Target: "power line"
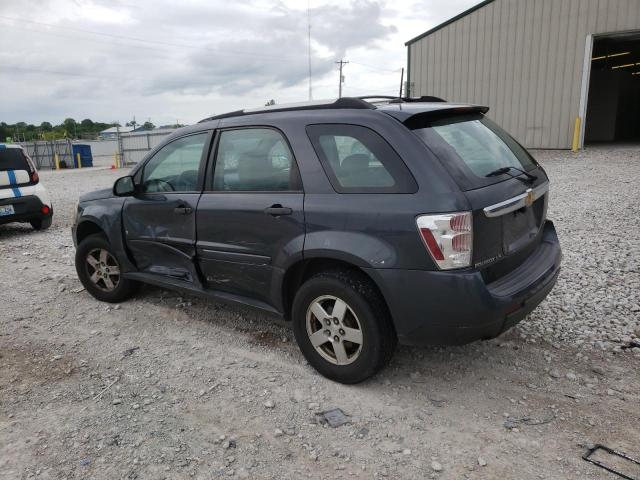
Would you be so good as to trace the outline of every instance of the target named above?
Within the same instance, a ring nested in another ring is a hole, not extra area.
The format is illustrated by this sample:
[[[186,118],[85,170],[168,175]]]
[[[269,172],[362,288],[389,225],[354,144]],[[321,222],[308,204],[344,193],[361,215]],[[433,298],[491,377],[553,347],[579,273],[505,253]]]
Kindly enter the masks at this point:
[[[8,65],[1,64],[0,69],[9,70],[14,70],[30,72],[35,73],[45,73],[55,75],[73,76],[82,77],[105,79],[114,79],[119,80],[122,78],[113,76],[97,75],[85,74],[77,72],[61,71],[42,69],[29,68],[25,67]]]
[[[355,86],[350,87],[345,85],[345,89],[348,90],[347,95],[350,96],[375,95],[390,95],[397,96],[397,85],[390,85],[388,86],[376,87],[375,89],[371,89],[364,91],[361,88],[363,87]]]
[[[133,46],[137,49],[142,49],[155,51],[165,53],[167,53],[167,49],[156,46],[142,45],[128,42],[116,41],[116,42],[103,39],[85,37],[84,41],[92,42],[102,44],[120,46],[118,47],[129,46]],[[18,30],[55,36],[76,40],[77,40],[77,36],[63,34],[63,33],[54,32],[22,27],[0,23],[1,26]],[[319,63],[329,62],[331,58],[320,58]],[[232,55],[232,52],[223,52],[222,55],[227,54]],[[265,55],[258,55],[258,57],[265,57]],[[0,16],[0,21],[2,20],[2,16]],[[272,57],[276,59],[281,57]],[[127,51],[126,49],[121,51]]]
[[[117,43],[88,38],[86,39],[90,41],[112,45],[127,46],[134,46],[140,48],[165,52],[165,49],[152,46],[151,45],[159,45],[165,47],[183,48],[190,49],[210,51],[223,55],[243,55],[261,58],[286,59],[299,59],[299,56],[287,55],[280,56],[267,54],[225,49],[219,49],[210,47],[177,43],[147,39],[122,35],[112,34],[77,28],[64,26],[0,15],[0,19],[17,22],[52,28],[59,29],[121,40],[145,43],[150,45],[141,45],[138,43],[129,43],[121,41]],[[15,25],[4,24],[5,28],[6,27],[27,31],[35,31],[39,33],[67,38],[77,38],[70,35],[42,30],[33,30]],[[307,52],[309,73],[310,93],[312,97],[311,75],[312,76],[310,32],[311,30],[310,19],[308,16],[308,47]],[[351,60],[350,63],[373,70],[383,72],[396,73],[400,71],[400,68],[394,69],[383,68],[360,62]]]
[[[203,46],[184,44],[155,40],[150,40],[142,38],[100,32],[72,27],[58,25],[18,18],[0,15],[0,19],[43,26],[94,35],[118,39],[128,40],[145,43],[181,48],[211,51],[222,54],[229,54],[244,55],[258,57],[267,57],[276,59],[291,58],[300,58],[299,56],[287,55],[282,55],[278,56],[265,54],[226,49],[219,49]]]
[[[351,60],[351,63],[368,68],[374,70],[385,72],[395,73],[400,72],[401,68],[393,69],[388,69],[382,68],[367,64]]]
[[[116,42],[100,39],[84,37],[85,41],[102,44],[121,46],[134,46],[138,49],[145,49],[162,52],[166,52],[167,48],[153,47],[155,46],[142,45],[131,43]],[[29,32],[49,35],[76,40],[79,37],[55,32],[39,30],[30,28],[20,27],[15,25],[1,24],[4,27]]]

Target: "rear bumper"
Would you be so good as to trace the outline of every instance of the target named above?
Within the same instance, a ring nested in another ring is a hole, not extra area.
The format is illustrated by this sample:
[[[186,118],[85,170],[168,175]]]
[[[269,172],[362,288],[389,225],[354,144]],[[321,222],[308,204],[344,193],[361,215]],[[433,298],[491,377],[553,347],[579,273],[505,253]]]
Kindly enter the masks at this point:
[[[49,214],[42,214],[42,208],[44,205],[41,199],[35,195],[28,195],[20,197],[0,199],[0,206],[9,205],[13,205],[15,211],[15,215],[0,216],[0,225],[15,222],[28,222],[35,219],[42,219],[53,215],[53,207],[49,205]]]
[[[540,246],[518,268],[493,283],[485,284],[480,271],[467,271],[453,272],[381,269],[370,269],[369,273],[378,283],[387,301],[400,343],[411,345],[444,344],[459,345],[482,339],[493,338],[515,325],[537,307],[553,288],[560,272],[561,252],[559,241],[552,222],[546,221]]]

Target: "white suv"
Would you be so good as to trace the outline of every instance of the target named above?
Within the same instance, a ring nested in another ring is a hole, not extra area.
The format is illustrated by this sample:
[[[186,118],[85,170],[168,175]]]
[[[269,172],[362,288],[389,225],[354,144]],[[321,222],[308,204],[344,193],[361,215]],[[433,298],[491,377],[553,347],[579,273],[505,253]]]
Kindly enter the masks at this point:
[[[35,230],[44,230],[51,226],[53,213],[53,207],[48,193],[44,186],[40,183],[38,174],[33,162],[20,145],[0,143],[0,225],[15,222],[29,222]]]

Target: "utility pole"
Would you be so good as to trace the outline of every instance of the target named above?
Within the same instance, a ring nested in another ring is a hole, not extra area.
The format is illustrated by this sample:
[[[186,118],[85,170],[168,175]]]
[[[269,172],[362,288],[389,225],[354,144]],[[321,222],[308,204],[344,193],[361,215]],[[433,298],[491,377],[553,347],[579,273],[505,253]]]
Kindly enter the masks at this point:
[[[312,99],[312,75],[311,52],[311,34],[310,11],[310,0],[307,0],[307,9],[308,31],[308,83],[309,81],[308,90],[308,100],[311,101]]]
[[[334,62],[339,65],[339,98],[343,97],[342,96],[342,85],[344,82],[344,78],[342,73],[343,69],[343,66],[349,63],[348,61],[341,60],[339,61]]]

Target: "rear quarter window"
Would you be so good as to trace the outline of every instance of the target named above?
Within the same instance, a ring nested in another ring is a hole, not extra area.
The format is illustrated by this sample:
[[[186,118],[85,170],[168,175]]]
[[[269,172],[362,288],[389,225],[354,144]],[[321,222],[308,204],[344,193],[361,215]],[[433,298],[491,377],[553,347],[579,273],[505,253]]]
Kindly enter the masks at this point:
[[[417,191],[417,184],[403,161],[393,149],[379,134],[368,128],[362,126],[342,124],[318,124],[306,126],[307,134],[335,191],[339,193],[413,193]]]

